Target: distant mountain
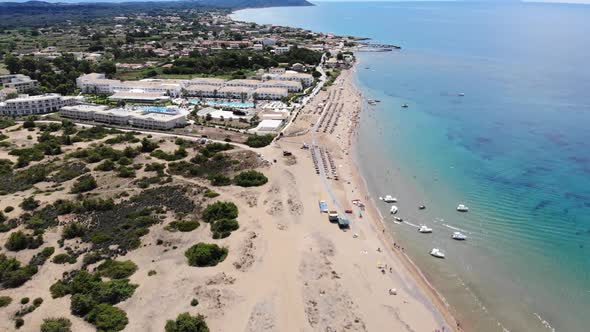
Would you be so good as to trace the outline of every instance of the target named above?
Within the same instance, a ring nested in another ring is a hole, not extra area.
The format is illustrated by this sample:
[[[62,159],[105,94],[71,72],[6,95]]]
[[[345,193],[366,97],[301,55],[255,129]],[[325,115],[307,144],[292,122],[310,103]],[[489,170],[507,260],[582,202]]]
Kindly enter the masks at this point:
[[[140,4],[147,5],[151,4],[156,6],[161,5],[167,7],[177,5],[180,7],[185,7],[188,5],[195,5],[207,7],[236,9],[241,8],[279,7],[284,6],[314,6],[306,0],[179,0],[124,0],[68,0],[46,1],[14,1],[4,2],[0,0],[0,7],[7,8],[18,8],[27,7],[31,8],[35,7],[40,8],[52,8],[69,5],[76,5],[81,7],[86,6],[113,4],[122,5]]]
[[[83,22],[92,19],[110,17],[121,15],[133,15],[141,12],[158,13],[164,13],[171,10],[181,10],[197,8],[222,8],[231,10],[249,8],[289,6],[313,6],[306,0],[195,0],[173,1],[132,1],[126,0],[126,2],[92,2],[58,3],[39,1],[15,2],[0,2],[0,28],[31,27],[48,26],[63,23],[67,21],[76,22]]]

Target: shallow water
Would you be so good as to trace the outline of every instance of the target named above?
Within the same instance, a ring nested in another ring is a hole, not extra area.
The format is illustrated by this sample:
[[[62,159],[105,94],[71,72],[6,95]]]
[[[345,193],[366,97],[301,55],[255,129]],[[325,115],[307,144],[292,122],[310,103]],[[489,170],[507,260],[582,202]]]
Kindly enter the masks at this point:
[[[424,272],[454,308],[460,321],[472,330],[487,331],[506,329],[513,331],[585,331],[590,323],[590,316],[585,314],[590,304],[590,115],[590,67],[586,64],[590,56],[590,6],[564,5],[465,3],[409,3],[322,3],[317,7],[297,8],[274,8],[240,11],[233,17],[243,20],[294,26],[341,34],[371,37],[380,42],[400,44],[403,51],[384,53],[360,53],[356,79],[366,97],[383,100],[376,106],[367,106],[360,123],[357,149],[361,170],[374,197],[391,194],[400,198],[400,215],[409,218],[412,225],[428,224],[435,232],[425,237],[408,224],[391,224],[392,230]],[[433,261],[427,252],[435,246],[447,251],[447,259]],[[449,239],[455,228],[464,230],[469,240],[460,243]],[[460,214],[454,210],[461,201],[470,207],[470,213]],[[417,202],[426,203],[427,209],[421,212],[417,210]]]

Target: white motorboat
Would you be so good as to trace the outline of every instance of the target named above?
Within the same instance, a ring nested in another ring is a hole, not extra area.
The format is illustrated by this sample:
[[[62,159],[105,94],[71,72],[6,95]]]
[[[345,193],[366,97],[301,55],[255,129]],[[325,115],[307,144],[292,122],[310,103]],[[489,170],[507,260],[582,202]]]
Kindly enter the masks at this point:
[[[403,222],[403,219],[400,217],[395,217],[394,219],[398,222]]]
[[[393,203],[397,202],[397,198],[393,197],[390,195],[386,195],[383,199],[384,202],[389,203]]]
[[[417,230],[421,233],[432,233],[432,229],[426,226],[427,225],[423,225]]]
[[[410,106],[408,104],[404,104],[403,103],[402,108],[407,108]]]
[[[452,239],[461,241],[462,240],[466,240],[467,236],[460,232],[454,232],[452,236]]]
[[[457,95],[461,97],[465,96],[465,93],[460,93]]]
[[[459,204],[457,208],[457,211],[462,212],[468,212],[469,210],[467,206],[463,204]]]
[[[434,248],[430,251],[430,255],[431,255],[437,258],[445,258],[445,254],[439,249],[438,248]]]
[[[394,206],[391,207],[390,212],[392,214],[396,214],[398,211],[398,207],[394,205]]]

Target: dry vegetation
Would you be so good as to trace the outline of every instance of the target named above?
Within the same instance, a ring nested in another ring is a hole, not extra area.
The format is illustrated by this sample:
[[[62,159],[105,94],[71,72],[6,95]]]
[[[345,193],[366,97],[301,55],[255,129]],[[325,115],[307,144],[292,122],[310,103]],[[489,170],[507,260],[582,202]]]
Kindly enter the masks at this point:
[[[0,217],[0,291],[12,294],[0,298],[4,318],[0,319],[0,328],[21,328],[26,322],[25,316],[40,306],[43,301],[57,301],[69,295],[70,315],[63,317],[45,317],[41,329],[80,324],[79,318],[101,330],[118,332],[130,323],[126,312],[116,305],[133,297],[139,285],[129,280],[144,267],[124,258],[132,251],[149,246],[163,246],[164,251],[184,233],[207,232],[210,242],[228,237],[239,228],[238,208],[231,202],[216,202],[217,193],[209,185],[261,185],[267,182],[263,174],[252,171],[262,165],[255,152],[238,149],[229,144],[219,143],[200,144],[182,139],[159,139],[146,135],[98,127],[81,128],[67,122],[46,124],[29,121],[21,124],[3,120],[0,135],[0,186],[1,190]],[[178,251],[177,255],[185,257],[185,264],[193,266],[213,266],[223,261],[229,250],[221,244],[194,241],[185,253]],[[32,304],[17,303],[27,284],[38,274],[48,273],[57,281],[45,289],[33,288],[38,292],[51,295]],[[153,270],[147,273],[152,279],[160,276]],[[37,330],[39,326],[25,326],[26,329]],[[157,224],[156,233],[146,237]]]

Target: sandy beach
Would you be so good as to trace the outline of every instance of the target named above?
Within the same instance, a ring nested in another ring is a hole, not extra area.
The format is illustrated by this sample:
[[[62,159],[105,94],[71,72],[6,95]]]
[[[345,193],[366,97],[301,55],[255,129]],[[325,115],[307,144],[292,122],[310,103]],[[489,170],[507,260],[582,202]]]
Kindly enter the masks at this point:
[[[267,147],[257,150],[267,162],[259,168],[270,180],[265,186],[251,188],[231,186],[214,188],[221,195],[215,199],[233,201],[238,205],[240,229],[227,238],[214,241],[230,250],[227,259],[215,267],[197,268],[188,266],[183,252],[196,242],[211,241],[211,232],[207,226],[188,233],[172,233],[165,230],[166,224],[174,219],[172,215],[163,223],[151,227],[150,232],[142,238],[141,246],[118,259],[133,260],[138,266],[138,271],[130,277],[131,282],[139,285],[131,298],[117,305],[127,313],[129,322],[124,331],[162,331],[167,319],[172,319],[182,312],[205,315],[211,331],[421,331],[454,330],[456,325],[444,304],[400,248],[394,248],[394,240],[389,236],[356,168],[351,145],[363,99],[354,85],[354,72],[346,69],[330,88],[321,92],[299,113],[282,138]],[[0,292],[17,300],[2,310],[11,313],[19,309],[19,298],[41,296],[45,303],[25,318],[26,323],[21,331],[36,331],[45,317],[68,317],[76,331],[93,331],[93,326],[70,313],[68,297],[52,299],[48,287],[61,278],[63,272],[80,268],[80,261],[71,265],[45,264],[31,280],[21,287]],[[336,200],[340,205],[339,209],[350,210],[350,229],[344,230],[329,221],[326,213],[320,213],[318,205],[319,200],[326,200],[329,210],[336,210]],[[108,197],[127,186],[126,182],[98,178],[99,183],[105,183],[111,189],[102,191],[101,196]],[[207,180],[174,176],[174,182],[196,187],[209,184]],[[316,173],[312,153],[314,149],[326,165],[327,179]],[[46,233],[46,246],[55,245],[61,232],[61,226]],[[13,323],[6,314],[1,316],[0,330],[13,330]],[[28,192],[9,200],[2,200],[1,208],[12,205],[32,192]],[[317,146],[312,149],[302,149],[303,144],[311,144],[314,128]],[[24,251],[17,254],[18,260],[27,261],[32,252]],[[351,203],[356,198],[366,205],[363,209]],[[43,201],[52,201],[63,196],[43,196]],[[175,149],[170,137],[165,150]],[[189,304],[194,297],[200,303],[194,307]],[[0,242],[4,242],[9,234],[0,234]],[[78,245],[75,239],[65,245]],[[165,245],[154,245],[160,239]],[[238,149],[228,153],[243,153]]]

